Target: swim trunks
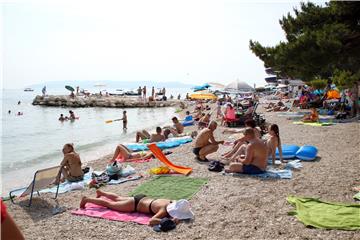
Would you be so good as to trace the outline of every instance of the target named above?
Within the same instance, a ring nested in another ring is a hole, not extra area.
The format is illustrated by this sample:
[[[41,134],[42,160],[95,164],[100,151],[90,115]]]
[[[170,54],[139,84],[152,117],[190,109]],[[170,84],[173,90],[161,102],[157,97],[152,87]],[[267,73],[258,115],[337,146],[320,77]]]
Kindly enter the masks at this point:
[[[75,177],[73,176],[68,176],[67,180],[70,182],[76,182],[84,180],[83,179],[83,175]]]
[[[243,173],[246,174],[260,174],[265,172],[256,166],[251,164],[247,165],[243,165]]]
[[[201,148],[197,147],[199,148],[193,148],[193,153],[197,156],[199,156],[199,151],[200,153]]]

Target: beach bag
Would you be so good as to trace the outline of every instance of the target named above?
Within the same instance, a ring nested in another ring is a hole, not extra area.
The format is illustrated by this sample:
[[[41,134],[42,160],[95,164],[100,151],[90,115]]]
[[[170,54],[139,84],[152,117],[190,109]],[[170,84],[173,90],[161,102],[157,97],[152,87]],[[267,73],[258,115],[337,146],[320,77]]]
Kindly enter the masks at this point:
[[[208,170],[211,171],[217,172],[221,172],[224,168],[224,164],[219,161],[211,161],[209,164]]]
[[[110,181],[110,179],[108,175],[105,170],[105,172],[104,172],[99,175],[95,174],[97,173],[92,173],[92,183],[95,184],[105,184]]]
[[[118,180],[118,179],[121,174],[122,167],[121,164],[116,161],[110,164],[106,167],[106,172],[109,177],[109,180]]]

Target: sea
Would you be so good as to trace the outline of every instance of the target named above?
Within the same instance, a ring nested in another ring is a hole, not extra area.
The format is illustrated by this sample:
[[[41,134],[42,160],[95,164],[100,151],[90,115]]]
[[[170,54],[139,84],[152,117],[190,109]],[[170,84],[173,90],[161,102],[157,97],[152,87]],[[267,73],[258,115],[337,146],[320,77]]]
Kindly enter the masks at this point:
[[[85,163],[113,153],[118,143],[135,142],[135,132],[143,128],[153,133],[156,126],[171,125],[171,117],[176,116],[174,107],[162,108],[102,108],[98,107],[90,108],[78,108],[33,106],[32,102],[36,95],[41,95],[41,88],[31,92],[26,92],[22,89],[17,90],[2,90],[1,97],[2,103],[1,128],[1,196],[6,196],[11,189],[27,186],[31,181],[36,170],[54,166],[60,163],[63,157],[62,148],[65,143],[73,143],[76,151],[80,154],[81,160]],[[121,121],[105,123],[106,120],[121,118],[123,110],[127,110],[128,120],[128,130],[123,130]],[[60,114],[69,115],[69,110],[73,110],[80,119],[73,121],[58,121]],[[167,96],[181,94],[182,98],[190,89],[180,89],[167,89]],[[47,94],[52,95],[64,95],[70,93],[65,89],[48,89]],[[110,92],[116,93],[116,89],[106,89]],[[88,89],[91,93],[98,90]],[[23,115],[16,115],[19,111]]]

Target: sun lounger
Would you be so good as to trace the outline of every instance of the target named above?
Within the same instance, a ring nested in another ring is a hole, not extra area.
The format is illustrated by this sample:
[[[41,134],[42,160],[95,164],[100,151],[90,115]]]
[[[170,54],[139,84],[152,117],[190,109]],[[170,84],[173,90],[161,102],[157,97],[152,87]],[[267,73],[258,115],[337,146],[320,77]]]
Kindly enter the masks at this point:
[[[31,206],[33,194],[35,192],[37,192],[40,197],[40,195],[39,191],[43,189],[48,187],[55,181],[57,177],[60,172],[61,166],[58,166],[49,168],[39,170],[35,172],[33,180],[29,186],[24,188],[17,189],[9,192],[9,197],[14,204],[13,197],[16,197],[14,196],[24,197],[28,195],[30,195],[29,207]],[[56,200],[58,194],[59,184],[57,184],[57,190],[55,194],[55,198]]]

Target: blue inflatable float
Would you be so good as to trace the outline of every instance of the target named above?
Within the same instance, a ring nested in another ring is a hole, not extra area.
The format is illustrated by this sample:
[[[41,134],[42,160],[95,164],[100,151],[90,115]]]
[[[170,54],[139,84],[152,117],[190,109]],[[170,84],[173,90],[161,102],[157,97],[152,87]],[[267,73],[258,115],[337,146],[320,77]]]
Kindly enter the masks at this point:
[[[192,141],[192,138],[187,136],[185,137],[181,137],[168,139],[165,141],[161,142],[157,142],[156,145],[161,149],[173,148],[178,146]],[[124,145],[133,151],[140,151],[149,150],[147,146],[147,144],[141,143],[128,143]]]
[[[305,145],[306,146],[302,146],[296,153],[296,157],[302,160],[314,160],[316,158],[318,150],[317,148],[313,146]]]
[[[282,147],[282,151],[283,159],[290,159],[295,158],[296,154],[299,149],[299,146],[294,145],[290,145],[282,144],[281,147]],[[279,152],[277,148],[276,151],[276,159],[280,159]],[[270,157],[271,159],[271,156]]]

